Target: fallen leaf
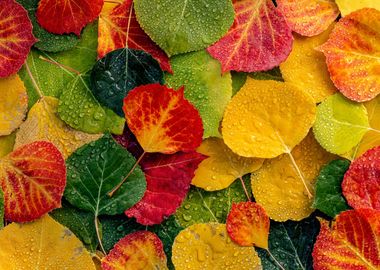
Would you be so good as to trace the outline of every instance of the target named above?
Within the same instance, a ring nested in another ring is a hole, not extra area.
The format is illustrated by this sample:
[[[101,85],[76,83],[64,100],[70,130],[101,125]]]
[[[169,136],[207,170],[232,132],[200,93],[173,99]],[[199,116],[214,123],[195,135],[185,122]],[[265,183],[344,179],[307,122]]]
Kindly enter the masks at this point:
[[[162,70],[172,72],[168,57],[150,38],[141,28],[137,21],[133,5],[133,0],[124,0],[119,4],[106,2],[99,17],[98,46],[98,57],[101,58],[106,54],[114,50],[122,48],[126,48],[142,50],[152,55],[160,64]]]
[[[5,136],[0,136],[0,158],[1,158],[9,154],[13,150],[15,142],[16,134],[17,133],[12,133],[12,134]]]
[[[380,212],[372,209],[359,209],[346,211],[337,216],[336,220],[330,229],[327,221],[321,221],[321,230],[314,246],[313,255],[313,266],[315,270],[321,270],[332,269],[336,270],[357,269],[380,269],[380,261],[378,248],[378,244],[380,240],[380,228],[379,224],[380,218]]]
[[[208,157],[199,164],[191,183],[196,186],[204,189],[210,191],[220,190],[228,187],[238,178],[257,170],[262,166],[264,159],[248,158],[241,157],[232,152],[224,143],[222,139],[216,138],[210,138],[203,141],[201,145],[196,151]]]
[[[212,44],[222,37],[233,23],[234,13],[232,4],[230,0],[210,0],[206,2],[201,1],[161,0],[155,1],[153,4],[151,0],[138,0],[134,2],[137,20],[142,28],[152,39],[157,44],[170,56],[177,54],[201,50]]]
[[[167,260],[164,252],[162,243],[156,234],[146,231],[139,231],[128,235],[119,241],[106,257],[102,259],[102,269],[107,270],[130,269],[143,270],[163,270],[168,269],[166,264]]]
[[[282,76],[281,71],[279,67],[276,67],[270,70],[257,72],[248,73],[248,76],[256,80],[271,80],[283,82],[284,80]]]
[[[233,71],[231,72],[232,86],[232,96],[234,96],[244,85],[247,79],[247,73],[241,72],[237,72]]]
[[[379,78],[380,70],[380,63],[378,59],[380,52],[380,11],[374,9],[366,8],[354,12],[342,18],[335,26],[327,42],[317,48],[326,55],[326,61],[331,78],[335,85],[343,95],[352,100],[359,102],[367,101],[372,99],[380,93],[380,82]]]
[[[1,31],[0,36],[0,44],[1,48],[0,55],[0,77],[7,77],[17,72],[21,67],[23,65],[32,46],[36,41],[36,40],[32,33],[32,25],[26,10],[14,0],[2,0],[0,3],[0,27]]]
[[[363,8],[373,8],[379,10],[380,10],[380,2],[376,0],[354,0],[356,1],[348,0],[335,0],[336,4],[337,4],[342,15],[343,16],[345,16],[353,12]]]
[[[198,110],[202,118],[204,129],[204,138],[211,137],[220,137],[219,128],[223,115],[225,109],[232,96],[232,85],[231,76],[229,72],[222,74],[220,63],[214,59],[205,51],[201,51],[179,55],[170,59],[174,74],[166,74],[165,79],[166,83],[172,88],[177,89],[183,86],[185,87],[185,96]]]
[[[268,249],[269,220],[269,218],[266,213],[264,209],[258,204],[253,202],[242,202],[237,204],[233,204],[230,212],[227,218],[226,226],[228,234],[234,242],[241,246],[256,246],[264,249]]]
[[[0,92],[2,93],[0,96],[0,136],[9,135],[16,129],[20,126],[26,115],[27,110],[28,98],[24,85],[18,75],[14,75],[7,78],[0,79]]]
[[[31,267],[40,269],[59,270],[63,269],[70,270],[96,270],[90,255],[73,233],[69,230],[53,220],[52,218],[47,215],[40,219],[31,223],[21,224],[13,223],[0,230],[0,258],[1,262],[0,269],[5,270],[31,269]]]
[[[18,148],[0,160],[0,185],[4,192],[5,204],[5,219],[16,222],[28,222],[39,218],[43,215],[52,210],[61,206],[61,200],[66,184],[66,171],[65,162],[62,155],[56,147],[50,142],[38,141]]]
[[[380,177],[379,179],[380,171],[380,147],[378,146],[366,152],[354,161],[351,164],[344,176],[342,184],[343,193],[349,205],[355,209],[368,208],[380,210]]]
[[[278,9],[284,16],[288,24],[293,31],[301,35],[311,37],[319,34],[326,30],[335,20],[338,16],[340,12],[334,0],[287,0],[277,0]]]
[[[84,27],[89,23],[95,20],[99,15],[103,5],[103,0],[40,0],[36,14],[38,22],[43,28],[50,32],[57,34],[74,33],[79,36],[83,27]]]
[[[273,81],[255,80],[248,78],[246,83],[243,87],[232,99],[226,109],[222,124],[222,132],[224,141],[228,147],[238,155],[246,157],[273,158],[278,156],[283,153],[289,153],[307,134],[314,121],[316,108],[313,99],[306,93],[294,86],[290,84]]]
[[[145,152],[160,152],[166,154],[171,154],[180,151],[186,152],[194,150],[201,144],[203,132],[202,121],[197,110],[184,97],[184,89],[174,90],[158,84],[150,84],[152,85],[140,86],[130,91],[124,101],[124,105],[123,109],[127,120],[128,125]]]
[[[234,1],[235,17],[234,23],[227,34],[212,46],[208,48],[208,52],[222,63],[222,68],[223,72],[231,70],[249,72],[268,70],[273,68],[285,60],[291,51],[292,43],[292,38],[291,31],[280,11],[276,8],[271,0],[262,0],[258,1],[246,0]]]

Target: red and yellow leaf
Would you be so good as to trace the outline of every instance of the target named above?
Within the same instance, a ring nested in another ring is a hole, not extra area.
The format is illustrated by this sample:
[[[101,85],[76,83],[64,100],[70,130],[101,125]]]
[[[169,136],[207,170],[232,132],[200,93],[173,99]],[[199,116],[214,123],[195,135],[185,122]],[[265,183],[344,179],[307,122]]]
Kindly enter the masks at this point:
[[[137,21],[133,5],[133,0],[125,0],[122,4],[109,3],[105,3],[99,18],[98,45],[98,57],[101,58],[109,52],[114,50],[127,47],[133,49],[143,50],[152,55],[160,64],[161,68],[165,71],[172,72],[168,57],[165,52],[158,47],[142,29]]]
[[[99,15],[103,5],[103,0],[40,0],[36,15],[39,24],[48,31],[56,34],[73,33],[79,36],[82,29],[89,23],[95,20]]]
[[[231,70],[249,72],[268,70],[277,66],[286,59],[291,50],[292,44],[292,37],[291,30],[287,24],[284,17],[274,5],[271,0],[238,0],[234,1],[235,17],[234,23],[227,34],[215,44],[208,48],[208,52],[215,58],[221,62],[223,72]]]
[[[380,92],[380,11],[374,9],[366,8],[354,12],[346,16],[339,21],[330,35],[329,40],[317,49],[321,51],[326,55],[326,61],[331,78],[333,82],[343,95],[352,100],[361,102],[370,100],[377,96]]]
[[[269,229],[270,223],[269,218],[265,211],[259,204],[252,202],[242,202],[237,204],[233,204],[230,212],[227,218],[226,227],[229,235],[233,241],[242,246],[250,246],[254,245],[261,248],[268,249],[268,241]]]
[[[333,23],[340,13],[337,5],[334,0],[277,0],[278,9],[282,12],[288,24],[293,31],[301,35],[306,36],[314,36],[319,34],[326,30],[329,26],[329,25]]]
[[[56,147],[51,142],[37,141],[19,148],[0,160],[0,183],[1,187],[4,192],[5,210],[5,219],[17,222],[28,222],[39,218],[51,210],[61,206],[61,200],[66,183],[66,169],[64,160],[62,155]]]
[[[168,269],[166,263],[167,261],[166,256],[163,250],[163,244],[156,234],[148,231],[137,231],[126,236],[117,243],[107,256],[102,259],[102,270],[119,270],[123,269],[128,270],[155,270],[159,269],[163,270]]]
[[[0,77],[6,77],[17,72],[24,63],[26,59],[31,47],[36,41],[32,33],[32,24],[25,9],[14,0],[2,0],[0,3]]]
[[[343,193],[349,205],[355,209],[366,208],[370,208],[380,210],[380,146],[379,146],[365,152],[364,154],[352,162],[343,179],[342,186]]]
[[[380,236],[380,211],[369,209],[359,209],[346,211],[337,216],[336,220],[330,229],[327,221],[321,221],[321,229],[313,250],[313,265],[315,270],[355,270],[380,269],[380,254],[379,250]]]
[[[202,143],[203,130],[202,121],[199,113],[193,105],[184,98],[184,87],[176,91],[165,86],[157,84],[151,84],[138,87],[129,92],[127,96],[124,100],[123,110],[129,127],[143,148],[145,152],[158,152],[167,154],[171,154],[180,151],[186,152],[195,150]]]

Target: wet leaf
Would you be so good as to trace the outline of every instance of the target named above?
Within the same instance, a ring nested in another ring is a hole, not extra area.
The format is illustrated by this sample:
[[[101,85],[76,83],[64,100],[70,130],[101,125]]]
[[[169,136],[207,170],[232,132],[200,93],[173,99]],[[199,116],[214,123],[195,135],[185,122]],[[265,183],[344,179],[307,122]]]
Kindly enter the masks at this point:
[[[241,202],[243,203],[233,204],[230,212],[227,218],[226,226],[228,234],[234,242],[241,246],[256,246],[261,248],[268,249],[269,220],[269,218],[266,213],[264,209],[258,204],[253,202]]]
[[[126,236],[118,242],[106,257],[102,259],[102,269],[107,270],[127,269],[146,270],[168,269],[166,263],[167,260],[164,252],[162,243],[158,236],[151,232],[145,231],[137,231]]]
[[[378,248],[378,244],[380,240],[380,229],[379,224],[380,216],[380,212],[372,209],[347,210],[336,217],[336,220],[330,229],[326,221],[321,221],[321,229],[314,247],[313,254],[314,270],[334,269],[338,270],[351,269],[379,269],[380,263]]]
[[[325,54],[330,76],[335,85],[343,95],[352,100],[359,102],[367,101],[372,99],[380,93],[380,81],[379,77],[380,71],[380,63],[377,58],[380,53],[380,10],[366,8],[354,12],[341,19],[335,26],[327,42],[317,48]]]
[[[256,80],[270,80],[279,81],[283,82],[284,80],[283,78],[280,70],[279,67],[276,67],[270,70],[266,71],[264,71],[248,73],[248,76]]]
[[[312,207],[315,182],[320,170],[322,166],[332,160],[334,156],[328,153],[320,146],[311,133],[298,145],[292,150],[291,155],[285,154],[265,162],[261,169],[253,173],[251,177],[252,190],[255,199],[265,210],[271,219],[278,221],[294,220],[299,221],[309,216],[314,210]],[[311,194],[307,193],[308,189]]]
[[[224,143],[222,139],[216,138],[209,138],[204,140],[200,147],[196,151],[208,157],[199,164],[191,183],[196,186],[204,189],[210,191],[220,190],[228,187],[238,178],[255,171],[259,169],[263,163],[263,159],[241,157],[232,152]]]
[[[43,215],[52,210],[61,206],[61,200],[66,184],[66,166],[62,155],[56,147],[50,142],[38,141],[18,148],[0,160],[0,183],[1,187],[4,192],[5,208],[5,219],[16,222],[28,222],[39,218]]]
[[[360,142],[364,135],[370,127],[369,126],[367,111],[364,105],[356,103],[347,99],[340,94],[335,94],[329,97],[317,107],[317,114],[313,129],[314,134],[321,146],[331,153],[339,154],[343,154],[349,151]]]
[[[130,91],[124,101],[124,105],[123,110],[127,120],[128,126],[136,137],[145,152],[160,152],[166,154],[171,154],[180,151],[188,152],[196,149],[201,143],[203,132],[202,122],[198,112],[184,97],[183,88],[177,91],[158,84],[150,84],[152,85],[140,86]]]
[[[9,135],[16,129],[20,126],[26,115],[27,109],[28,97],[23,83],[17,74],[7,78],[0,79],[0,93],[1,91],[0,100],[0,136]]]
[[[319,34],[326,30],[335,20],[338,16],[340,12],[334,0],[309,0],[305,1],[289,0],[277,0],[278,9],[284,15],[286,20],[292,31],[304,36],[314,36]]]
[[[240,72],[236,72],[232,71],[231,73],[232,85],[232,95],[234,96],[244,85],[247,79],[247,73]]]
[[[74,33],[79,36],[83,27],[97,18],[103,5],[103,0],[40,0],[36,14],[38,22],[43,28],[50,32],[57,34]]]
[[[347,170],[350,165],[350,162],[346,160],[333,160],[322,168],[317,179],[316,186],[316,194],[314,202],[313,207],[319,210],[333,218],[341,212],[349,209],[347,203],[342,194],[342,190],[341,186],[343,179],[343,177]]]
[[[72,270],[96,270],[91,258],[91,256],[72,232],[55,221],[47,215],[42,218],[31,223],[21,224],[13,223],[0,230],[0,259],[1,261],[0,270],[10,270],[29,269],[32,267],[37,267],[40,269],[59,270],[63,269]]]
[[[248,78],[246,83],[242,89],[233,97],[225,112],[222,124],[222,130],[223,138],[227,146],[237,154],[246,157],[250,157],[271,158],[276,157],[283,153],[289,153],[307,134],[314,121],[316,108],[313,99],[306,93],[290,84],[273,81],[255,80]]]
[[[335,0],[336,4],[337,4],[342,15],[343,16],[345,16],[349,14],[354,11],[364,8],[373,8],[379,10],[380,10],[380,2],[376,0],[354,0],[356,1],[348,0]]]
[[[163,84],[163,73],[157,61],[150,55],[143,51],[131,49],[118,49],[107,54],[94,65],[91,74],[91,91],[99,102],[105,106],[111,109],[119,115],[124,116],[122,109],[123,105],[123,100],[129,91],[140,85],[145,85],[155,83],[159,83]]]
[[[231,98],[232,92],[232,85],[231,77],[229,72],[222,74],[220,63],[211,57],[205,50],[181,55],[171,58],[171,62],[174,74],[166,74],[165,79],[166,83],[172,88],[177,89],[183,86],[185,87],[185,96],[198,110],[202,118],[204,129],[204,138],[211,137],[221,137],[219,131],[219,126],[225,109]]]
[[[227,34],[215,44],[208,48],[208,52],[222,63],[223,72],[231,70],[249,72],[268,70],[273,68],[278,65],[287,58],[291,50],[292,44],[292,39],[291,30],[288,26],[283,16],[275,6],[271,0],[254,1],[250,0],[244,0],[240,1],[234,1],[235,17],[234,23]]]
[[[355,209],[368,208],[380,210],[380,180],[379,176],[380,172],[380,148],[379,146],[367,151],[357,159],[353,161],[345,174],[342,184],[343,193],[349,205]]]
[[[195,270],[223,269],[240,270],[258,270],[262,269],[260,259],[254,249],[250,247],[241,247],[231,241],[226,230],[226,225],[217,223],[207,223],[205,224],[195,224],[180,232],[176,238],[173,245],[173,261],[176,270],[192,269]]]
[[[149,0],[138,0],[134,2],[137,19],[142,28],[152,39],[157,44],[170,56],[182,53],[199,50],[205,48],[218,40],[226,33],[233,22],[234,14],[232,5],[230,0],[210,0],[206,2],[201,1],[165,0],[160,0],[153,2]]]
[[[98,139],[101,135],[94,135],[81,132],[73,129],[67,125],[58,117],[57,111],[59,100],[53,97],[44,97],[34,104],[34,105],[28,113],[28,118],[20,127],[17,133],[16,138],[15,147],[30,143],[34,141],[44,141],[44,140],[52,142],[60,151],[66,160],[76,149],[85,144]]]
[[[32,33],[32,25],[26,10],[14,0],[2,0],[0,3],[0,27],[1,31],[0,36],[0,44],[1,48],[0,55],[0,77],[7,77],[17,72],[21,67],[23,65],[32,46],[36,40]]]
[[[9,154],[13,150],[15,142],[16,134],[17,133],[12,133],[12,134],[5,136],[0,136],[0,158],[1,158]]]

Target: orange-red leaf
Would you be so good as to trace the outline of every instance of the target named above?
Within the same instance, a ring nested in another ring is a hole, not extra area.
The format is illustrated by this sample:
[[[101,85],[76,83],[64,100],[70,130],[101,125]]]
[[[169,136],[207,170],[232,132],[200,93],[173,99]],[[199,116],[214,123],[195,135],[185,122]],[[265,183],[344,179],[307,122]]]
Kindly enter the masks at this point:
[[[79,36],[83,27],[97,18],[103,5],[103,0],[40,0],[37,11],[37,19],[39,24],[48,31],[56,34],[73,33]]]
[[[321,221],[321,229],[313,250],[313,265],[315,270],[355,270],[380,269],[380,253],[379,249],[380,237],[380,211],[369,209],[359,209],[346,211],[337,216],[336,220],[331,229],[326,221]]]
[[[103,270],[110,270],[131,269],[137,270],[141,269],[148,270],[155,270],[159,269],[162,270],[167,269],[166,261],[167,262],[166,256],[163,250],[163,244],[156,234],[148,231],[137,231],[126,236],[117,243],[107,256],[102,259],[102,263],[101,265]]]
[[[325,54],[328,68],[331,78],[336,87],[349,99],[360,102],[371,100],[380,93],[380,11],[374,9],[366,8],[354,12],[346,16],[339,21],[330,35],[329,40],[318,48],[321,51]]]
[[[379,146],[369,150],[353,162],[351,164],[344,176],[342,187],[343,193],[349,205],[355,209],[366,208],[370,208],[380,210],[380,146]]]
[[[145,152],[159,152],[167,154],[171,154],[180,151],[186,152],[194,150],[201,144],[203,132],[202,121],[198,112],[194,106],[184,98],[184,87],[176,91],[165,86],[157,84],[151,84],[138,87],[129,92],[127,96],[124,100],[123,110],[129,127],[143,148]]]
[[[278,9],[282,12],[288,24],[293,31],[304,36],[313,36],[317,35],[321,33],[328,28],[331,23],[337,18],[340,12],[334,0],[277,0]]]
[[[254,245],[268,250],[268,242],[269,228],[270,224],[269,219],[265,211],[259,204],[252,202],[242,202],[237,204],[233,204],[230,212],[227,218],[227,222],[226,224],[228,232],[233,241],[242,246],[250,246]]]
[[[239,1],[234,1],[235,17],[234,23],[227,34],[215,44],[208,48],[208,52],[215,58],[221,62],[223,72],[231,70],[248,72],[252,72],[272,69],[273,67],[277,66],[286,59],[291,50],[292,44],[292,39],[291,30],[287,24],[284,17],[275,7],[271,0],[261,0],[257,1],[249,0],[241,0]]]
[[[62,155],[56,147],[51,142],[38,141],[18,148],[7,156],[0,160],[0,183],[1,187],[4,192],[5,210],[5,219],[17,222],[27,222],[37,219],[51,210],[61,206],[61,200],[66,183],[66,169],[64,160]]]
[[[128,47],[128,48],[142,50],[152,55],[160,64],[161,68],[165,71],[172,72],[168,57],[164,51],[159,48],[141,28],[137,21],[133,5],[133,0],[126,0],[121,4],[117,5],[111,4],[113,8],[109,9],[103,8],[99,18],[98,45],[98,57],[101,58],[109,52],[118,49]],[[105,2],[105,7],[110,4]]]
[[[21,67],[25,61],[32,45],[34,44],[36,40],[32,33],[32,25],[25,9],[19,4],[13,0],[2,0],[0,3],[0,77],[6,77],[17,72]]]

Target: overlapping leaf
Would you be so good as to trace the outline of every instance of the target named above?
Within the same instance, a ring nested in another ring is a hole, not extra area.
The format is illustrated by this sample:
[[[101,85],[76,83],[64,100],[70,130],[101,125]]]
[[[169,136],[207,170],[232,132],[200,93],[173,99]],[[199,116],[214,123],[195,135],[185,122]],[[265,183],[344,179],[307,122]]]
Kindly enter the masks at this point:
[[[14,147],[16,134],[14,133],[11,134],[6,136],[0,136],[0,158],[1,158],[12,152],[12,151]]]
[[[337,4],[342,15],[343,16],[345,16],[357,10],[364,8],[374,8],[378,10],[380,10],[380,2],[376,0],[354,0],[356,1],[348,0],[335,0],[336,4]]]

